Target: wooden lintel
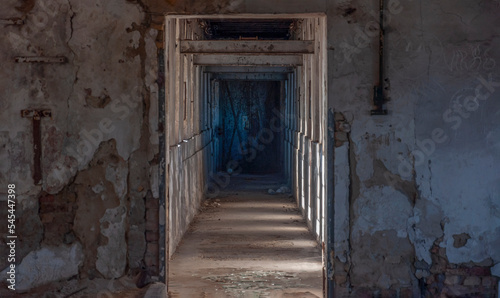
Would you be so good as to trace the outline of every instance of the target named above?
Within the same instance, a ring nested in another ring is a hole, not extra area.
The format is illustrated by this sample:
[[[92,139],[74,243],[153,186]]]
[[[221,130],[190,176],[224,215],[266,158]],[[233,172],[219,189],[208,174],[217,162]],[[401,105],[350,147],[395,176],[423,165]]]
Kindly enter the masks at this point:
[[[207,66],[204,68],[204,72],[209,73],[290,73],[294,71],[294,67],[284,66],[268,66],[270,67],[264,66]]]
[[[222,80],[243,80],[248,81],[246,80],[263,81],[281,81],[287,79],[287,75],[283,73],[215,73],[211,78]]]
[[[287,66],[302,65],[303,59],[301,55],[249,55],[245,56],[237,55],[219,55],[215,54],[213,55],[195,55],[193,61],[195,65],[224,65],[247,66],[255,66],[259,65],[264,66]]]
[[[180,46],[181,53],[192,54],[213,54],[217,53],[222,54],[226,53],[233,54],[248,54],[252,53],[257,54],[263,53],[268,54],[314,54],[314,41],[290,40],[182,40]]]

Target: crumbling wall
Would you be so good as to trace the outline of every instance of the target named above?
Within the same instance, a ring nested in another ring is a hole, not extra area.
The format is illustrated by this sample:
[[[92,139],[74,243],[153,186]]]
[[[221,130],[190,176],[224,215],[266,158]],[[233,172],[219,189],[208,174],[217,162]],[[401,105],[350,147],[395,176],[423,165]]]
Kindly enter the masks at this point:
[[[498,246],[500,218],[498,214],[498,172],[495,167],[500,158],[498,132],[498,89],[500,77],[497,66],[499,60],[498,15],[500,8],[497,0],[464,4],[448,1],[401,1],[386,1],[385,22],[385,57],[389,116],[370,116],[373,86],[378,83],[378,1],[337,1],[328,7],[329,23],[329,42],[335,49],[328,58],[335,67],[330,70],[330,91],[335,90],[330,105],[338,112],[337,123],[348,121],[351,126],[350,133],[336,132],[335,166],[335,205],[340,219],[336,217],[335,260],[337,290],[339,294],[420,295],[495,295],[498,281]]]
[[[145,262],[154,275],[158,269],[158,206],[149,202],[148,210],[155,208],[156,228],[146,228],[146,202],[158,198],[157,68],[157,30],[152,29],[151,18],[140,4],[129,1],[73,1],[69,0],[21,1],[3,1],[0,18],[15,22],[2,22],[0,58],[3,66],[0,72],[0,87],[3,91],[0,100],[1,150],[0,192],[5,195],[7,184],[15,183],[17,192],[16,221],[18,239],[16,261],[18,268],[18,290],[26,290],[50,282],[77,276],[81,278],[117,278],[142,265],[152,249],[154,257]],[[42,183],[37,185],[33,179],[34,165],[33,132],[31,119],[20,117],[21,109],[51,109],[52,118],[41,118]],[[44,63],[14,62],[17,56],[64,57],[61,63]],[[0,255],[5,256],[7,249],[5,242],[6,225],[1,225]],[[6,219],[7,207],[2,194],[1,213]],[[8,259],[1,257],[0,268],[5,269]],[[146,242],[156,242],[156,252]],[[63,257],[56,262],[51,257]]]

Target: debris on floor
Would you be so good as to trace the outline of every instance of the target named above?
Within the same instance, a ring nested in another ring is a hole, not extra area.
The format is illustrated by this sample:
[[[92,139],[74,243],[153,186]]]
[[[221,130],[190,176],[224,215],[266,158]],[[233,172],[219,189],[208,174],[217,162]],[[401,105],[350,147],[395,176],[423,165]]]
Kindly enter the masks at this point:
[[[275,190],[271,188],[268,191],[269,194],[283,194],[290,193],[291,189],[286,186],[283,186],[279,187],[279,188]]]
[[[216,202],[218,201],[209,200],[205,200],[203,203],[203,207],[210,208],[215,208],[220,207],[220,203]]]
[[[230,294],[234,297],[244,293],[248,293],[259,294],[255,297],[269,297],[271,289],[272,290],[307,287],[307,285],[300,285],[300,279],[293,273],[277,271],[245,271],[245,272],[226,274],[228,275],[213,275],[204,277],[202,278],[216,283],[221,284],[226,293]]]

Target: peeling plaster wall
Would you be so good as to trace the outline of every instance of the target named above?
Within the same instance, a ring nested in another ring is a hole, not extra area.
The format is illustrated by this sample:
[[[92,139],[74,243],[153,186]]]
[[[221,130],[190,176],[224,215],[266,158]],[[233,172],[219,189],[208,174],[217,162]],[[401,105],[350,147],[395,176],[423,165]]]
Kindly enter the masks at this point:
[[[127,269],[139,268],[146,255],[146,195],[151,193],[158,199],[157,75],[156,30],[150,27],[151,20],[141,5],[126,1],[63,1],[59,0],[35,1],[3,1],[0,19],[20,18],[25,22],[21,25],[2,25],[0,55],[3,67],[0,71],[0,145],[1,151],[0,184],[16,183],[17,197],[16,209],[18,241],[16,263],[22,267],[25,263],[40,262],[38,275],[23,279],[22,290],[77,275],[81,278],[117,278],[126,274]],[[31,120],[19,117],[21,109],[42,109],[52,110],[52,118],[41,118],[43,184],[35,185],[32,177],[34,169],[32,125]],[[65,56],[68,63],[14,63],[15,56]],[[78,246],[77,256],[57,260],[57,264],[67,269],[58,273],[44,267],[52,255]],[[7,211],[5,198],[6,188],[2,187],[1,215],[6,218]],[[5,256],[7,249],[5,241],[0,241],[0,255]],[[0,269],[8,265],[5,257],[0,259]],[[1,236],[6,234],[6,226],[2,225]],[[157,251],[153,265],[158,266]],[[29,256],[41,259],[32,262]]]
[[[500,179],[497,165],[500,161],[500,132],[499,128],[500,104],[500,45],[499,28],[500,22],[497,17],[500,10],[498,0],[461,7],[447,6],[448,2],[438,5],[425,7],[423,13],[434,16],[422,28],[428,30],[443,23],[443,31],[434,30],[434,40],[440,40],[435,49],[436,56],[427,68],[428,78],[432,78],[428,88],[422,88],[421,93],[414,95],[415,107],[415,144],[414,149],[419,148],[425,157],[421,160],[417,151],[414,158],[415,176],[420,194],[430,206],[438,205],[443,213],[444,238],[441,246],[446,248],[448,258],[451,263],[480,262],[490,256],[496,263],[500,262],[500,212]],[[471,237],[463,247],[454,247],[453,235],[467,233]],[[436,142],[432,137],[433,133],[442,129],[442,142]],[[415,219],[418,223],[426,220],[426,213]],[[428,260],[429,256],[419,252],[418,257]]]
[[[389,291],[405,289],[415,295],[423,289],[418,287],[419,282],[432,294],[444,293],[462,295],[495,291],[495,283],[488,289],[489,276],[476,283],[474,274],[462,268],[482,268],[487,276],[491,266],[499,262],[500,217],[497,211],[500,203],[498,162],[500,158],[498,133],[500,73],[498,67],[500,52],[498,18],[500,6],[497,0],[464,4],[450,1],[388,1],[386,24],[386,76],[390,79],[388,116],[369,117],[373,85],[377,83],[378,17],[378,1],[332,1],[328,9],[329,20],[329,44],[336,48],[330,55],[330,90],[336,90],[331,97],[331,106],[343,115],[351,126],[351,131],[336,144],[335,177],[336,234],[336,278],[340,294],[367,288]],[[474,99],[477,86],[481,94],[490,93],[489,97]],[[460,274],[452,269],[457,267],[469,273]],[[344,233],[347,222],[350,229],[349,234]],[[346,204],[350,211],[346,218]]]

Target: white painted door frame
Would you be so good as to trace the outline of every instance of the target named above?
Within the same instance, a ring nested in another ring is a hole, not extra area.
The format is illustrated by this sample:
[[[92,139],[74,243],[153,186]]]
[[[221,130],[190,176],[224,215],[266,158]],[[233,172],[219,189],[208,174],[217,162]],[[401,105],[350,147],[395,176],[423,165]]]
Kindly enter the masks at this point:
[[[287,95],[293,100],[287,110],[294,113],[293,120],[296,131],[293,142],[302,146],[302,153],[307,152],[308,162],[315,161],[316,165],[291,163],[290,173],[308,167],[308,183],[315,182],[314,193],[309,193],[307,209],[315,206],[315,210],[305,210],[305,216],[311,221],[310,226],[317,233],[318,239],[322,245],[325,289],[327,280],[333,274],[327,266],[329,254],[324,252],[330,250],[329,245],[332,241],[327,234],[327,226],[330,221],[327,205],[334,198],[326,186],[328,174],[327,160],[334,158],[329,156],[328,145],[327,54],[327,36],[326,15],[322,13],[308,13],[306,14],[241,14],[219,15],[168,15],[165,19],[165,87],[166,91],[165,106],[165,187],[166,191],[165,210],[161,210],[160,218],[165,218],[165,242],[159,252],[164,254],[163,273],[168,287],[168,261],[171,253],[170,248],[173,240],[170,234],[172,213],[170,201],[175,192],[182,191],[171,166],[171,149],[177,146],[195,131],[196,121],[204,121],[197,115],[189,115],[196,120],[186,122],[186,100],[187,92],[193,98],[203,100],[207,87],[200,82],[207,82],[207,77],[201,69],[220,69],[237,66],[241,69],[264,69],[274,65],[280,65],[279,72],[287,68],[295,68],[293,75],[287,74],[296,81],[289,81]],[[308,20],[302,33],[303,41],[280,42],[273,46],[275,50],[269,51],[262,55],[262,50],[273,42],[236,42],[232,48],[230,42],[193,40],[185,36],[184,21],[199,19],[297,19]],[[191,112],[200,114],[201,109],[192,108]],[[299,182],[303,177],[297,176],[294,181]],[[311,176],[316,174],[315,179],[311,180]],[[246,50],[250,45],[251,53]],[[302,198],[296,197],[299,203]],[[290,51],[285,50],[290,45]],[[201,136],[202,142],[205,136]]]

